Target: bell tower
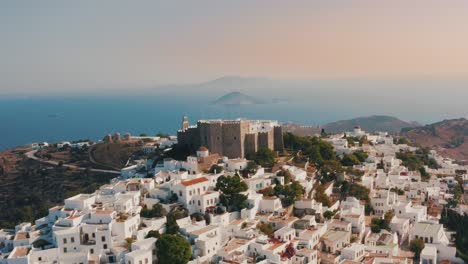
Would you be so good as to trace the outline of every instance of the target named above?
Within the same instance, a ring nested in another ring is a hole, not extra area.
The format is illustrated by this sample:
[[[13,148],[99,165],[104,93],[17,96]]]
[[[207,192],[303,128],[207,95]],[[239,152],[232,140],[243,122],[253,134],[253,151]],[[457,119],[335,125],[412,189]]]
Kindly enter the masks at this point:
[[[182,131],[186,131],[188,129],[189,125],[188,117],[185,114],[183,117],[181,129]]]

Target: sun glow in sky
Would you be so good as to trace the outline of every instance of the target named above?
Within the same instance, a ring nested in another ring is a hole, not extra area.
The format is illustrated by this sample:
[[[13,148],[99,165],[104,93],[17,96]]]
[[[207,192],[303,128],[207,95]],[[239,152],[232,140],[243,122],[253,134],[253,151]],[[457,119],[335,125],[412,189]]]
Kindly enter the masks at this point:
[[[175,0],[167,1],[109,1],[10,1],[0,3],[0,92],[23,90],[66,90],[149,86],[161,83],[181,83],[205,81],[227,75],[260,76],[282,79],[351,78],[468,78],[468,0],[438,1],[433,0],[349,1],[328,0],[304,1],[241,0],[235,1],[204,0],[190,1]]]

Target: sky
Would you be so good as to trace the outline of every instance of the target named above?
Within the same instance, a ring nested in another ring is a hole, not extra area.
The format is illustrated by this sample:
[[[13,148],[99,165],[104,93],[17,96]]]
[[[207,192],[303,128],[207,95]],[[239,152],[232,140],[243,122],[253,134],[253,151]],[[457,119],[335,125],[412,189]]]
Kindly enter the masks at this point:
[[[147,87],[167,83],[188,83],[208,81],[225,75],[258,76],[277,79],[404,78],[468,79],[468,0],[388,0],[383,1],[367,0],[319,0],[311,1],[241,0],[231,1],[209,0],[131,1],[106,0],[98,1],[34,1],[15,0],[0,2],[0,93],[92,90],[97,89],[115,89],[125,87]]]

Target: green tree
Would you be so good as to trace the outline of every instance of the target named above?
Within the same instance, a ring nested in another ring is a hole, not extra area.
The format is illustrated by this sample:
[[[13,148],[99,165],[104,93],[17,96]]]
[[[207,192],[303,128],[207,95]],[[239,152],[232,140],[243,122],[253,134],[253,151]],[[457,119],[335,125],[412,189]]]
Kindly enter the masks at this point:
[[[370,201],[370,197],[369,196],[370,190],[367,188],[361,185],[355,183],[351,185],[349,189],[349,196],[352,196],[360,200],[369,201]]]
[[[190,260],[191,256],[191,247],[189,242],[184,238],[179,235],[168,234],[164,234],[156,241],[156,246],[158,259],[160,264],[186,264]]]
[[[376,218],[372,218],[371,223],[371,229],[372,233],[379,233],[381,231],[382,227],[382,223],[384,220]]]
[[[215,190],[223,192],[220,196],[220,203],[226,206],[227,210],[231,212],[240,210],[247,207],[247,197],[240,193],[247,190],[248,188],[247,184],[243,181],[241,179],[238,175],[231,176],[227,176],[223,175],[218,178],[216,185]]]
[[[358,151],[353,152],[354,156],[361,162],[365,162],[368,157],[368,154],[365,152],[361,150],[356,150]]]
[[[262,192],[263,196],[268,197],[276,196],[275,195],[275,191],[271,186],[269,187],[268,187],[264,189],[263,190]]]
[[[160,238],[161,234],[160,235],[159,231],[155,230],[152,230],[148,232],[145,238],[158,238],[156,239]]]
[[[318,202],[322,203],[324,207],[325,206],[329,207],[333,204],[332,203],[328,195],[326,194],[325,193],[325,189],[323,185],[319,184],[315,189],[315,192],[314,199]]]
[[[246,170],[250,173],[256,173],[257,169],[258,169],[258,165],[254,162],[253,161],[249,161],[247,164],[247,166]]]
[[[166,233],[169,234],[177,234],[180,228],[179,227],[176,221],[176,217],[171,213],[166,216],[167,221],[166,224]]]
[[[213,164],[210,169],[209,172],[210,173],[216,173],[214,172],[218,173],[222,172],[224,169],[223,167],[216,164]]]
[[[218,178],[215,188],[215,190],[220,191],[224,194],[229,195],[246,191],[248,188],[247,184],[243,181],[241,179],[238,175],[231,176],[227,176],[223,175]]]
[[[247,160],[252,160],[259,165],[263,167],[271,167],[274,165],[275,161],[275,156],[276,156],[274,151],[269,149],[270,148],[261,148],[255,153],[251,153],[247,155]]]
[[[326,211],[326,213],[325,211],[323,215],[324,217],[324,218],[328,219],[328,220],[332,218],[334,215],[334,213],[330,211]]]
[[[273,227],[269,224],[265,223],[259,223],[258,225],[257,223],[257,228],[262,232],[268,236],[271,237],[273,237],[274,231]]]
[[[412,240],[411,241],[409,247],[412,252],[414,252],[415,256],[413,257],[418,260],[420,256],[421,251],[424,249],[425,245],[424,241],[420,238],[416,238]]]
[[[404,144],[409,145],[410,143],[408,139],[404,137],[400,137],[397,141],[397,144]]]
[[[150,218],[158,217],[163,217],[167,215],[167,211],[166,210],[162,205],[158,203],[153,205],[152,209],[147,209],[146,205],[140,212],[141,217]]]
[[[345,154],[342,159],[341,162],[343,166],[350,166],[359,165],[361,163],[359,159],[353,154],[352,153],[350,154]]]
[[[283,207],[287,207],[291,205],[304,194],[305,191],[301,184],[297,181],[293,181],[291,184],[287,185],[276,185],[274,189],[275,191],[276,196],[282,196],[281,200]]]
[[[421,175],[421,178],[424,180],[428,180],[430,177],[429,173],[427,173],[425,167],[421,167],[420,166],[419,171]]]

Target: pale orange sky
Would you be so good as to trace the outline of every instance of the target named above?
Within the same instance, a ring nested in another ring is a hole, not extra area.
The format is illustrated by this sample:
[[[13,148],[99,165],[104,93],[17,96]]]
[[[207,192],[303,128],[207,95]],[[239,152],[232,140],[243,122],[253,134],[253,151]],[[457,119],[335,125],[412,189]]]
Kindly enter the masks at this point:
[[[381,1],[342,1],[328,0],[306,1],[204,1],[129,1],[80,1],[69,3],[46,1],[0,3],[0,33],[2,37],[0,44],[0,92],[21,89],[50,89],[55,90],[87,88],[109,88],[154,85],[160,83],[199,82],[227,75],[260,76],[281,79],[354,78],[463,78],[468,77],[468,1],[403,0]]]

